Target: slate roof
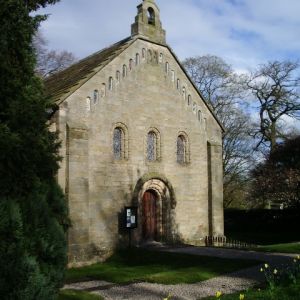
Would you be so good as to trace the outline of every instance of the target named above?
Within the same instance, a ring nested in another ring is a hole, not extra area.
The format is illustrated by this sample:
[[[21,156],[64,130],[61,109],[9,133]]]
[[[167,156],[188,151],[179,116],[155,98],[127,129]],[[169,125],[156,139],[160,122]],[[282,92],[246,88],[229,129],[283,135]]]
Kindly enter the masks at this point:
[[[49,77],[45,79],[44,83],[46,92],[51,99],[53,103],[59,104],[70,95],[74,92],[94,75],[117,56],[132,44],[135,40],[129,37],[111,46],[93,54],[83,59],[64,70]]]

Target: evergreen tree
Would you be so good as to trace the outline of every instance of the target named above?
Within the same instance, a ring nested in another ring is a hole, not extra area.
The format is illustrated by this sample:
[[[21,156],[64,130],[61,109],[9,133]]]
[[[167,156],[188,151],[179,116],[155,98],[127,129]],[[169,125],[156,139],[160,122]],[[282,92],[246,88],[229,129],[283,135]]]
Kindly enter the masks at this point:
[[[67,209],[63,195],[54,178],[57,171],[59,158],[58,153],[59,144],[56,135],[48,131],[46,111],[49,105],[43,92],[42,82],[34,75],[35,55],[32,45],[32,39],[40,22],[46,17],[42,16],[31,16],[31,12],[41,7],[58,2],[54,0],[0,0],[0,242],[0,299],[6,300],[49,299],[54,299],[59,287],[62,283],[66,261],[66,230],[68,226]]]

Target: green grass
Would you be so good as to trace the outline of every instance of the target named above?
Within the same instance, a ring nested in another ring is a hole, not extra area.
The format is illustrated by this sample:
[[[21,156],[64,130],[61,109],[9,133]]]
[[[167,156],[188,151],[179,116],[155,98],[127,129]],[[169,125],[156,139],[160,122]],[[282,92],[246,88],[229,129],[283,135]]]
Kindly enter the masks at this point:
[[[138,281],[167,284],[193,283],[209,279],[225,273],[231,272],[259,264],[259,261],[234,259],[226,259],[183,254],[149,251],[142,249],[121,250],[115,254],[108,260],[104,263],[95,264],[91,266],[67,270],[66,279],[67,282],[74,282],[92,280],[103,280],[115,283],[126,283]]]
[[[267,299],[276,300],[299,300],[300,298],[300,284],[292,284],[294,285],[285,286],[281,286],[277,287],[272,291],[269,289],[264,289],[260,290],[256,289],[251,289],[247,291],[242,292],[228,295],[224,295],[218,299],[223,300],[238,300],[241,293],[245,295],[244,299],[247,300],[269,300]],[[204,300],[212,300],[217,298],[215,297],[209,297],[207,298],[202,299]]]
[[[258,247],[253,250],[265,252],[270,252],[287,253],[291,253],[300,254],[300,242],[296,242],[298,243],[288,243],[280,244],[268,245],[260,246]]]
[[[58,300],[103,300],[103,298],[97,295],[94,295],[90,293],[80,291],[68,290],[61,290],[57,299]]]

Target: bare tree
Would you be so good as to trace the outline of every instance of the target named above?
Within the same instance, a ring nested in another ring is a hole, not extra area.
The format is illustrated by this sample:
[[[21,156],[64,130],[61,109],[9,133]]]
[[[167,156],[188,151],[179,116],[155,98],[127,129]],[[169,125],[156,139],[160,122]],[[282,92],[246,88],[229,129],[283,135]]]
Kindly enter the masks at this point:
[[[258,108],[259,112],[259,123],[255,132],[254,136],[259,139],[255,149],[265,148],[273,152],[279,139],[285,138],[284,130],[281,121],[285,115],[292,118],[300,118],[300,90],[299,63],[288,61],[278,62],[280,61],[273,61],[259,66],[250,76],[247,81],[247,86],[255,97],[259,104]]]
[[[205,56],[196,57],[186,59],[183,63],[188,73],[198,88],[204,98],[212,108],[224,126],[226,130],[223,141],[223,156],[224,178],[224,206],[227,207],[236,202],[241,198],[241,191],[246,184],[247,179],[246,175],[250,167],[252,156],[252,140],[250,136],[251,128],[251,121],[249,117],[243,110],[240,101],[244,90],[242,82],[245,79],[234,73],[231,67],[222,59],[216,56],[207,55]]]
[[[56,73],[65,69],[75,62],[76,60],[75,56],[71,52],[65,51],[61,51],[61,52],[53,50],[47,50],[47,42],[39,30],[33,39],[34,47],[36,50],[37,60],[36,69],[36,73],[40,76],[44,78]]]

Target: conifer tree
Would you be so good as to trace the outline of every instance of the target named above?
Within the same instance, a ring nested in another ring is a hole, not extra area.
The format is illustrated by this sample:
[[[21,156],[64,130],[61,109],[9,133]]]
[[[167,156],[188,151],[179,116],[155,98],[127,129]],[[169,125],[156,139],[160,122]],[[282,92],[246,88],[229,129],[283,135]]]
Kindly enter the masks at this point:
[[[32,16],[31,12],[49,4],[54,4],[58,0],[0,0],[0,299],[6,300],[55,299],[58,289],[62,283],[66,261],[66,230],[68,226],[67,209],[64,197],[54,178],[57,171],[59,158],[58,153],[59,144],[56,135],[48,131],[46,111],[49,107],[49,103],[44,94],[42,82],[34,75],[35,55],[32,44],[32,39],[41,21],[46,18],[42,16]]]

